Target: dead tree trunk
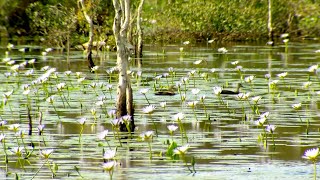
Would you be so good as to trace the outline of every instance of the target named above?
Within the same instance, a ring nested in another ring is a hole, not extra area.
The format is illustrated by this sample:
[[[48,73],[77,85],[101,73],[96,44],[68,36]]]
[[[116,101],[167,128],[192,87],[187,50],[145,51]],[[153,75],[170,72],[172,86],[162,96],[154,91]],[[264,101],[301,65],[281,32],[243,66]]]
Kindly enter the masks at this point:
[[[142,8],[144,1],[145,0],[141,0],[139,6],[138,5],[137,16],[137,33],[138,37],[137,38],[136,55],[137,58],[141,58],[142,56],[143,42],[142,38],[143,36],[143,32],[141,26],[141,16]]]
[[[272,0],[268,0],[268,31],[269,41],[273,43],[271,45],[275,44],[274,43],[273,34],[272,19]]]
[[[86,8],[84,4],[84,0],[79,0],[79,2],[81,9],[82,12],[89,25],[89,38],[86,58],[88,63],[89,70],[91,71],[91,69],[95,66],[93,61],[92,59],[92,55],[93,39],[94,36],[93,31],[94,31],[93,26],[93,22],[91,18],[88,14]]]
[[[130,79],[127,73],[128,67],[128,60],[131,46],[128,41],[127,36],[128,29],[130,18],[130,0],[113,0],[113,4],[115,9],[115,14],[113,28],[117,49],[117,65],[119,72],[119,80],[117,90],[117,118],[120,118],[125,115],[131,115],[130,131],[133,132],[134,128],[134,123],[133,114],[134,116],[133,107],[133,101],[131,85]],[[121,124],[120,129],[122,131],[128,131],[125,124]]]

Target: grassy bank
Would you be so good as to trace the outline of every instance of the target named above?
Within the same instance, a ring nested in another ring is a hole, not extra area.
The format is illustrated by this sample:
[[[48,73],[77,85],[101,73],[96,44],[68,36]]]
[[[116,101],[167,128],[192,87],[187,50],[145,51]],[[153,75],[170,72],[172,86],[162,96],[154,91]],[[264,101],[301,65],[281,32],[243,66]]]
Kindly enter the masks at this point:
[[[242,40],[254,40],[267,39],[268,33],[267,25],[268,17],[268,0],[231,0],[227,1],[223,0],[151,0],[144,3],[142,18],[143,17],[142,25],[144,33],[144,38],[146,42],[159,42],[168,43],[179,42],[185,40],[189,40],[194,42],[205,41],[210,39],[227,41]],[[0,15],[0,26],[4,27],[1,34],[8,34],[9,37],[22,36],[43,36],[50,44],[61,46],[66,43],[67,39],[71,40],[72,45],[74,45],[86,42],[88,35],[88,26],[81,12],[77,6],[76,2],[62,1],[53,0],[49,2],[41,1],[21,1],[21,3],[10,4],[5,1],[0,5],[2,9]],[[319,0],[290,0],[286,1],[278,0],[272,0],[272,24],[274,31],[275,37],[279,37],[282,33],[289,33],[291,37],[301,38],[306,37],[316,37],[320,35],[320,4]],[[95,26],[96,40],[105,40],[112,45],[112,26],[114,13],[112,2],[99,0],[87,0],[87,5],[89,9],[88,11],[93,19]],[[135,10],[139,1],[137,0],[132,0],[132,6],[133,18],[135,18]],[[132,24],[133,35],[135,35],[135,20]],[[19,6],[23,2],[24,7]],[[19,18],[19,21],[12,21]]]

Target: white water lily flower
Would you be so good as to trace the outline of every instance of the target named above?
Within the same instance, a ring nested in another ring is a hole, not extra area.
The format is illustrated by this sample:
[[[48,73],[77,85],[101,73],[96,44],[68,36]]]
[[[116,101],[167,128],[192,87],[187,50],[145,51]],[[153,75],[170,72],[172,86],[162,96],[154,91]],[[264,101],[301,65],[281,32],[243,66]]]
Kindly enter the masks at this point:
[[[165,102],[160,102],[160,106],[163,108],[165,108],[167,105],[167,103]]]
[[[220,53],[227,53],[228,51],[225,47],[221,47],[220,49],[219,47],[217,51]]]
[[[240,93],[236,96],[241,100],[247,100],[249,98],[250,94],[250,92],[246,93]]]
[[[116,114],[116,110],[109,110],[108,112],[108,116],[113,118],[113,116],[114,118]]]
[[[19,130],[20,126],[20,124],[11,124],[13,125],[9,125],[8,130],[13,130],[11,131],[17,132]]]
[[[0,135],[0,142],[3,142],[5,140],[5,136],[7,135],[1,134]]]
[[[177,114],[173,116],[173,119],[177,121],[181,121],[181,120],[185,118],[183,117],[185,117],[183,113],[180,112],[178,113]]]
[[[307,88],[306,89],[310,87],[312,84],[312,82],[308,81],[309,82],[304,82],[303,84],[303,88]]]
[[[88,118],[82,118],[79,120],[78,121],[80,125],[84,125],[87,119]]]
[[[7,125],[7,121],[3,120],[4,121],[0,121],[0,127],[4,126],[6,123]]]
[[[110,159],[114,159],[116,155],[116,149],[114,150],[109,150],[105,151],[104,156],[103,154],[103,158],[109,160]]]
[[[170,132],[171,133],[177,130],[178,126],[172,125],[168,125],[167,127]]]
[[[12,90],[10,91],[9,91],[3,94],[3,97],[7,98],[8,100],[13,93],[13,90]]]
[[[268,112],[266,112],[262,114],[261,113],[260,117],[269,118],[267,117],[271,114]]]
[[[57,85],[57,89],[58,91],[62,91],[62,89],[64,89],[66,85],[65,83],[60,83],[58,84]]]
[[[311,72],[315,72],[319,67],[318,63],[317,65],[313,65],[308,68],[308,71]]]
[[[190,41],[184,41],[183,44],[186,45],[190,44]]]
[[[280,35],[280,38],[288,38],[289,37],[289,33],[284,33]]]
[[[24,149],[24,147],[13,147],[11,151],[19,157],[21,157],[22,153],[22,152]]]
[[[263,126],[266,120],[266,118],[264,117],[260,117],[259,119],[254,122],[257,126]]]
[[[238,61],[234,61],[230,63],[233,65],[236,65],[240,62]]]
[[[169,67],[168,70],[171,74],[172,73],[174,72],[174,68],[173,67]]]
[[[11,49],[15,46],[13,44],[9,43],[8,42],[7,48],[9,49]]]
[[[244,81],[245,79],[245,82],[250,83],[253,81],[254,77],[252,74],[251,76],[250,76],[245,77]]]
[[[266,131],[270,133],[274,133],[274,132],[276,128],[276,126],[274,125],[269,125],[265,128],[266,130]]]
[[[319,155],[319,148],[312,148],[314,149],[309,149],[305,151],[304,156],[303,154],[302,158],[310,160],[314,162],[316,161]]]
[[[189,148],[190,147],[189,144],[186,144],[186,145],[179,147],[178,146],[175,150],[174,148],[174,154],[183,155],[184,155],[188,152],[187,151]]]
[[[21,48],[19,49],[17,50],[24,53],[26,49],[27,48]]]
[[[287,76],[288,72],[284,72],[276,75],[280,78],[283,78]]]
[[[123,122],[122,118],[116,118],[118,119],[113,119],[111,122],[113,126],[117,126],[122,123],[123,123]]]
[[[201,95],[199,99],[201,103],[202,102],[203,103],[206,97],[205,95]]]
[[[54,150],[52,149],[48,149],[46,150],[42,150],[41,152],[41,156],[46,159],[48,159],[51,154],[52,154]]]
[[[54,97],[56,96],[52,95],[50,96],[45,100],[49,103],[52,104],[53,104],[54,100]]]
[[[131,118],[133,118],[129,115],[126,115],[121,117],[124,122],[128,122],[132,120]]]
[[[25,133],[26,134],[24,130],[19,130],[18,133],[17,131],[15,135],[19,137],[24,138]]]
[[[43,132],[43,131],[45,127],[46,126],[41,124],[37,126],[37,128],[39,132]]]
[[[236,66],[235,70],[240,71],[244,68],[241,66]]]
[[[107,83],[106,88],[109,92],[110,91],[112,90],[113,86],[114,85],[108,84]]]
[[[116,161],[110,161],[106,163],[104,163],[103,162],[102,167],[104,170],[109,172],[112,171],[117,164]]]
[[[30,93],[30,89],[26,89],[28,90],[23,91],[23,95],[28,95]]]
[[[194,77],[193,76],[195,75],[196,71],[197,70],[190,70],[192,71],[188,72],[188,76]]]
[[[254,96],[256,97],[252,97],[252,101],[255,103],[259,103],[258,102],[261,98],[261,96]]]
[[[37,59],[32,59],[28,61],[28,64],[34,64],[36,60]]]
[[[198,60],[192,63],[196,65],[203,63],[202,62],[204,61],[202,60]]]
[[[54,49],[52,48],[46,48],[45,50],[46,52],[50,52]]]
[[[82,83],[85,79],[85,77],[84,77],[77,79],[78,84],[79,83]]]
[[[182,83],[185,84],[189,81],[189,78],[187,77],[182,77],[181,80]]]
[[[105,130],[103,131],[96,136],[101,140],[105,140],[109,132],[108,130]]]
[[[295,103],[297,104],[293,104],[292,107],[293,109],[297,110],[301,108],[302,104],[300,103]]]
[[[71,75],[72,71],[66,71],[65,70],[64,75],[69,76]]]
[[[270,82],[269,83],[269,87],[271,88],[275,88],[277,84],[279,81],[280,80],[274,80]]]
[[[152,114],[154,111],[156,107],[154,105],[150,105],[148,106],[147,106],[142,109],[143,113],[148,114]]]
[[[196,95],[202,90],[198,89],[193,89],[191,90],[192,94]]]
[[[141,134],[140,133],[140,138],[141,136],[142,140],[147,141],[151,139],[152,139],[152,138],[154,134],[154,132],[152,131],[147,131],[145,132]]]
[[[214,94],[216,95],[220,95],[222,91],[222,88],[218,86],[214,87],[213,88]]]
[[[264,77],[267,79],[270,79],[271,77],[272,76],[268,73],[267,75],[266,73]]]
[[[197,105],[198,101],[191,101],[187,103],[188,106],[193,108]]]
[[[149,88],[144,88],[139,91],[141,95],[142,94],[146,94],[149,90]]]

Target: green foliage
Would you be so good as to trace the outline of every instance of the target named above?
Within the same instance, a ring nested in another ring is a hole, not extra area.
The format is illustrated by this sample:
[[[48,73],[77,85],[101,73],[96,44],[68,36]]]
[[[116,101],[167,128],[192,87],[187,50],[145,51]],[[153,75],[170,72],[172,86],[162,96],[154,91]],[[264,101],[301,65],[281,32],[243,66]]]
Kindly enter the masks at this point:
[[[263,38],[267,38],[268,34],[267,24],[268,18],[268,0],[227,0],[151,0],[144,3],[142,15],[143,19],[142,23],[145,39],[150,42],[171,42],[184,40],[199,41],[204,41],[210,39],[235,40],[243,40]],[[10,34],[31,35],[38,35],[43,36],[53,45],[64,46],[66,40],[69,35],[74,45],[85,43],[88,39],[88,25],[82,14],[76,1],[60,0],[40,0],[36,1],[28,0],[22,0],[14,1],[4,0],[0,2],[0,26],[6,27]],[[274,31],[276,37],[283,33],[290,33],[291,36],[320,36],[320,5],[319,0],[272,0],[272,24]],[[98,0],[85,0],[85,4],[88,12],[94,22],[95,40],[99,40],[114,41],[111,36],[113,33],[112,28],[114,15],[114,11],[112,1]],[[132,18],[136,18],[136,8],[141,0],[131,0]],[[132,21],[133,31],[135,27],[134,21]]]
[[[174,152],[174,148],[175,149],[178,147],[176,142],[172,141],[168,147],[166,154],[167,156],[173,158],[174,159],[176,157],[178,156],[175,156],[173,150]]]
[[[162,4],[155,9],[155,3],[150,3],[145,6],[145,13],[148,20],[154,19],[158,23],[154,25],[147,24],[146,33],[151,39],[156,41],[166,36],[165,40],[176,39],[178,35],[182,39],[186,39],[191,37],[195,40],[204,40],[216,38],[229,40],[242,39],[247,39],[266,38],[268,33],[267,25],[268,13],[268,0],[254,0],[250,1],[240,0],[232,0],[228,1],[220,0],[211,1],[205,0],[200,0],[180,1],[176,0],[169,4]],[[320,25],[318,19],[320,10],[319,3],[313,2],[309,0],[294,0],[288,1],[276,0],[272,0],[272,7],[273,25],[276,35],[287,32],[294,33],[304,28],[306,34],[311,31],[315,36],[319,31]],[[303,11],[306,15],[301,16],[300,13]],[[157,28],[152,28],[152,26],[157,26]],[[162,2],[168,2],[163,0]]]
[[[52,5],[48,5],[50,4],[44,5],[40,2],[36,2],[31,4],[26,11],[28,15],[32,21],[31,28],[33,32],[47,38],[46,39],[48,43],[49,41],[51,45],[63,47],[68,38],[76,28],[75,10],[73,7],[69,8],[61,5],[62,4]]]

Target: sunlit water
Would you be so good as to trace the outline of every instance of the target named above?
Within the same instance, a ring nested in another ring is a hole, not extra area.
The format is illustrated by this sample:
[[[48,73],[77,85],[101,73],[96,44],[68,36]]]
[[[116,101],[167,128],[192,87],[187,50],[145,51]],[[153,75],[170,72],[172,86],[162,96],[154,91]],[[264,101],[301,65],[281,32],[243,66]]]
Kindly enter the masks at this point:
[[[7,43],[1,47],[0,82],[0,92],[3,94],[13,90],[12,94],[1,112],[1,118],[8,123],[1,129],[6,136],[6,144],[9,161],[7,179],[13,179],[16,172],[22,179],[28,179],[36,174],[35,179],[51,179],[51,172],[46,164],[36,173],[45,161],[39,154],[41,149],[55,149],[49,159],[60,166],[55,178],[81,178],[73,166],[77,166],[83,179],[105,179],[110,176],[102,170],[103,156],[103,145],[105,150],[117,148],[116,160],[120,164],[114,169],[113,179],[281,179],[289,178],[300,179],[313,179],[313,164],[302,157],[305,150],[319,146],[319,98],[318,92],[320,82],[315,72],[308,72],[309,66],[319,64],[320,54],[314,52],[320,48],[319,42],[290,42],[288,47],[281,43],[274,47],[270,47],[257,43],[212,44],[204,45],[180,45],[164,46],[150,45],[145,47],[144,56],[141,63],[136,59],[130,59],[132,75],[131,79],[134,96],[136,129],[131,140],[122,139],[120,145],[116,131],[112,129],[111,118],[106,115],[108,111],[115,109],[117,75],[105,72],[116,65],[116,52],[102,52],[94,58],[99,68],[95,74],[89,72],[82,52],[73,50],[68,61],[65,53],[54,50],[43,56],[44,48],[37,46],[16,45],[6,57],[16,61],[11,65],[4,62]],[[23,146],[23,140],[7,127],[18,122],[25,131],[24,143],[28,146],[32,141],[35,145],[35,150],[24,164],[24,170],[17,162],[17,156],[11,152],[13,147]],[[195,159],[195,173],[190,173],[183,160],[172,160],[170,156],[166,156],[168,142],[173,140],[180,146],[188,143],[190,148],[185,156],[190,169],[191,158]],[[182,77],[189,77],[189,81],[181,86],[181,94],[186,93],[186,100],[182,102],[178,90],[174,96],[154,96],[154,88],[164,87],[181,82]],[[30,86],[31,91],[28,96],[23,94],[23,84],[29,84],[45,73],[44,66],[56,67],[57,77],[50,75],[45,87],[40,83]],[[248,100],[242,100],[236,95],[221,95],[221,99],[214,94],[213,87],[219,86],[228,89],[234,90],[239,82],[243,84],[242,93],[250,93]],[[186,117],[182,120],[188,139],[182,138],[179,129],[171,137],[166,125],[179,124],[172,117],[179,112],[184,113]],[[148,130],[157,131],[152,142],[152,158],[150,161],[148,143],[137,140],[139,135]],[[274,138],[274,147],[271,133],[267,133],[267,140],[258,140],[268,124],[275,125]],[[6,178],[5,156],[2,142],[0,154],[1,165],[0,174],[1,179]],[[33,136],[28,136],[28,128],[27,105],[29,101],[31,108],[31,115],[33,122]],[[10,67],[36,58],[35,65],[29,64],[14,74]],[[270,113],[265,124],[260,127],[254,123],[264,111]],[[37,129],[39,112],[43,113],[42,122],[45,126],[43,135],[39,136]],[[151,115],[144,114],[142,110],[149,102],[157,108]],[[78,121],[84,117],[88,118],[79,143],[79,134],[81,127]],[[110,131],[107,138],[108,142],[100,140],[96,135],[106,129]],[[56,85],[64,81],[69,89],[64,89],[59,95]],[[252,109],[255,103],[251,99],[256,96],[262,97],[257,104],[258,109]],[[45,100],[52,94],[56,94],[53,106]],[[143,88],[150,88],[146,95],[149,101],[138,91]],[[169,73],[167,79],[163,77],[155,83],[155,76]],[[198,100],[194,111],[186,103]],[[81,84],[75,72],[82,72],[81,77],[87,77]],[[269,88],[269,83],[278,80],[275,89]],[[229,51],[225,54],[217,51],[223,46]],[[301,103],[301,108],[294,110],[291,105]],[[172,78],[168,68],[172,68],[177,75]],[[102,106],[97,103],[102,96],[106,97]],[[112,91],[106,90],[106,84],[113,84]],[[96,109],[96,120],[90,112],[92,108]],[[199,101],[200,95],[206,95],[204,103]],[[28,76],[24,73],[33,68],[33,74]],[[68,70],[72,71],[70,78],[63,73]],[[200,89],[199,94],[193,94],[191,89]],[[160,102],[167,102],[166,108],[160,107]],[[286,76],[281,79],[278,75],[287,71]],[[251,82],[247,82],[246,77],[255,76]],[[28,46],[25,53],[18,50]],[[313,83],[307,87],[303,84],[309,81]],[[136,75],[139,71],[143,72],[141,78]],[[97,83],[97,88],[92,88],[93,83]],[[271,78],[267,79],[265,74],[270,74]],[[202,59],[200,64],[194,63]],[[8,71],[12,75],[5,76]],[[105,86],[98,86],[103,82]],[[209,114],[206,118],[205,110]]]

